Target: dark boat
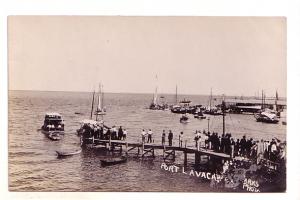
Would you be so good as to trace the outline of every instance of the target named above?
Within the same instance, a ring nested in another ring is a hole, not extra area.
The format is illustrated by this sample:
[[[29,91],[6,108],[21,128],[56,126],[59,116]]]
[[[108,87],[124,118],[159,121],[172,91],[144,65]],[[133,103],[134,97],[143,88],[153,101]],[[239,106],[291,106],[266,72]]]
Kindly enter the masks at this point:
[[[76,155],[80,153],[81,153],[82,150],[80,148],[79,150],[72,152],[57,151],[56,150],[57,156],[58,157],[64,157]]]
[[[206,119],[206,116],[204,116],[201,110],[200,111],[195,113],[194,116],[194,118],[201,119]]]
[[[122,157],[108,158],[100,160],[101,161],[101,165],[103,166],[107,166],[119,164],[127,162],[127,157],[125,156],[120,156]]]
[[[55,133],[64,134],[64,121],[62,117],[59,113],[46,113],[45,116],[44,123],[42,127],[41,128],[41,132],[47,135],[51,135],[49,134],[55,132]]]
[[[188,119],[187,115],[182,115],[182,117],[180,119],[180,123],[188,123],[189,121],[189,117]]]

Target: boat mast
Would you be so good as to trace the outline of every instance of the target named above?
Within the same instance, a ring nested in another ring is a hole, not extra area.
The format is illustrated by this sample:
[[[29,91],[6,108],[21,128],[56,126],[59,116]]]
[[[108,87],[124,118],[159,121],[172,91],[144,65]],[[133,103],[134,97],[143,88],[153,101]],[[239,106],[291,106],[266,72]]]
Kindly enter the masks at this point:
[[[93,113],[94,101],[95,90],[94,89],[92,100],[92,105],[90,119],[92,120]]]
[[[101,83],[101,105],[100,103],[101,112],[105,112],[104,109],[104,93],[103,86]],[[102,122],[104,117],[102,114],[101,116]]]
[[[99,84],[98,95],[98,101],[96,113],[96,122],[98,119],[98,112],[101,112],[101,83]]]
[[[177,105],[178,101],[177,87],[177,83],[176,85],[176,90],[175,101],[175,105]]]
[[[264,99],[263,89],[262,92],[262,103],[261,107],[262,111],[264,107],[264,102],[263,97]]]
[[[211,107],[212,95],[212,89],[211,87],[210,98],[210,105],[209,103],[210,107],[210,111],[211,111]]]
[[[278,93],[276,89],[276,93],[275,102],[276,110],[278,113],[278,108],[277,104],[278,98]]]
[[[158,81],[157,74],[155,78],[156,78],[156,83],[154,84],[156,84],[154,97],[153,102],[154,105],[157,105],[157,95],[158,85],[157,87],[158,83]]]
[[[225,136],[225,96],[223,93],[222,107],[223,122],[223,133]]]

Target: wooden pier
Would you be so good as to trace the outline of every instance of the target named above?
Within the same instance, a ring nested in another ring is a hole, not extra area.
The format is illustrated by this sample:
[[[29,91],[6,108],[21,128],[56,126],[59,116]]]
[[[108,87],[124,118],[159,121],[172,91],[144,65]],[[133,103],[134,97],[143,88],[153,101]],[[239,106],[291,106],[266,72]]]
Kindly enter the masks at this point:
[[[171,146],[163,145],[162,144],[148,143],[134,142],[118,140],[103,140],[95,139],[94,142],[95,145],[94,148],[101,147],[105,147],[111,150],[113,150],[117,149],[121,152],[124,150],[127,155],[130,151],[136,150],[137,152],[136,151],[137,156],[145,157],[147,155],[151,155],[149,156],[155,157],[155,150],[162,150],[164,160],[175,160],[175,152],[178,151],[183,152],[184,156],[184,164],[186,167],[187,163],[187,155],[190,154],[194,154],[195,156],[195,165],[199,165],[201,160],[201,156],[204,155],[208,156],[208,158],[215,158],[223,161],[228,160],[230,159],[230,155],[223,153],[215,152],[212,150],[202,148],[190,147]]]

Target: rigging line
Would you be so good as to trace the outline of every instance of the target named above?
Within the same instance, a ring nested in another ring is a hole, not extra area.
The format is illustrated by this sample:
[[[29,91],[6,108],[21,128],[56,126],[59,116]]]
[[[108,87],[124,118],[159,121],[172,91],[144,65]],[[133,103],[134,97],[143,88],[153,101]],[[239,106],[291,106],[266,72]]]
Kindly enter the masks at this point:
[[[214,129],[215,127],[214,126],[215,116],[213,114],[211,126],[211,130],[215,130]],[[213,131],[211,131],[211,132],[212,132]]]
[[[228,113],[230,119],[232,124],[233,130],[236,130],[236,128],[232,119],[231,115]]]

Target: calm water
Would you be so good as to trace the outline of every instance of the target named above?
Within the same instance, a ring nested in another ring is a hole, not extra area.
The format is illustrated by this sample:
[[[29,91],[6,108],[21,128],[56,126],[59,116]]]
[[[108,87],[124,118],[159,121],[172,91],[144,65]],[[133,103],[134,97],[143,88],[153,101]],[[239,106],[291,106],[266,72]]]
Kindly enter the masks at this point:
[[[91,93],[65,92],[53,92],[9,91],[9,190],[14,191],[159,191],[214,192],[218,190],[210,187],[206,180],[179,173],[172,173],[159,169],[162,162],[161,152],[157,150],[155,159],[146,159],[142,160],[131,156],[127,163],[103,168],[100,164],[100,159],[106,156],[104,152],[90,149],[85,149],[81,154],[65,159],[57,159],[55,150],[79,150],[79,139],[76,134],[80,121],[90,116]],[[145,109],[152,99],[152,95],[140,94],[105,94],[105,104],[107,108],[107,114],[104,120],[108,126],[116,125],[125,127],[128,131],[128,141],[139,141],[141,129],[153,129],[155,142],[159,142],[162,130],[173,130],[176,140],[180,131],[184,131],[185,137],[189,139],[188,146],[193,146],[194,131],[206,129],[209,121],[190,118],[191,122],[185,125],[179,123],[180,115],[174,114],[169,111],[154,111]],[[274,137],[285,140],[287,127],[280,124],[269,124],[257,123],[252,115],[240,115],[232,114],[226,116],[226,131],[232,133],[233,137],[241,138],[244,134],[255,139],[270,139]],[[65,137],[60,141],[51,141],[36,129],[41,128],[44,118],[44,113],[51,111],[60,112],[65,120]],[[222,116],[210,116],[210,130],[222,133]],[[184,96],[196,103],[206,105],[208,101],[208,96]],[[175,162],[178,166],[182,164],[182,153],[178,152]],[[166,99],[171,102],[175,99],[173,95],[165,95]],[[75,115],[74,112],[80,112],[84,115]],[[179,99],[184,97],[179,95]]]

